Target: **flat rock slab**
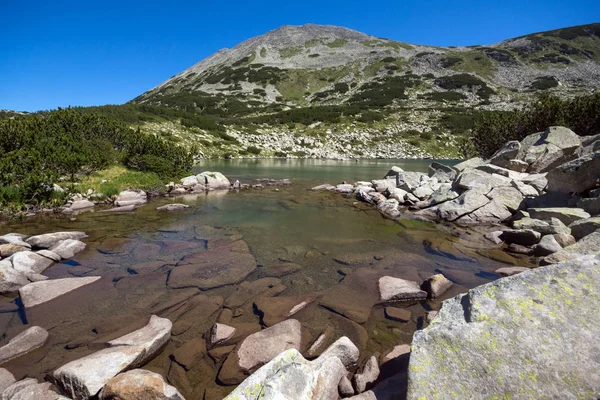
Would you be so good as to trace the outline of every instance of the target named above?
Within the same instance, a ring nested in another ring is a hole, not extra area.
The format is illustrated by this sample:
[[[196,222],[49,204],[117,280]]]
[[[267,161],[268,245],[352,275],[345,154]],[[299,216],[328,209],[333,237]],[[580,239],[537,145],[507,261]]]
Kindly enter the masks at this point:
[[[133,204],[130,205],[121,207],[116,207],[99,211],[97,212],[104,213],[126,213],[134,211],[137,207],[137,205]]]
[[[211,250],[202,251],[185,257],[171,270],[168,281],[168,287],[173,288],[198,287],[202,290],[206,290],[219,287],[238,283],[242,281],[251,273],[256,269],[256,261],[250,252],[246,242],[239,240]]]
[[[495,273],[504,276],[510,276],[514,275],[530,270],[530,268],[522,267],[504,267],[496,270],[495,269]]]
[[[13,338],[5,345],[0,348],[0,365],[1,365],[11,360],[26,354],[44,345],[47,341],[49,337],[49,333],[44,329],[38,326],[34,326],[22,332]]]
[[[45,249],[49,248],[58,242],[64,240],[70,239],[74,239],[79,240],[88,236],[83,232],[73,231],[71,232],[57,232],[39,235],[33,236],[26,240],[32,247],[37,248],[41,248]]]
[[[189,370],[202,359],[207,352],[206,343],[204,339],[200,338],[196,338],[188,341],[178,348],[172,353],[172,359],[182,366],[187,370]]]
[[[233,309],[241,306],[247,302],[250,301],[259,296],[271,297],[279,294],[286,288],[278,278],[263,278],[255,281],[241,283],[231,295],[226,299],[224,304],[225,306]]]
[[[558,219],[564,224],[568,226],[574,222],[578,220],[590,218],[590,214],[579,208],[559,207],[554,207],[550,208],[531,208],[527,210],[532,218],[544,220],[548,220],[553,217]]]
[[[184,204],[175,203],[173,204],[169,204],[155,208],[159,211],[170,211],[168,212],[174,211],[178,211],[189,208],[191,206]]]
[[[397,321],[406,322],[408,322],[411,318],[412,313],[408,310],[398,308],[394,307],[386,307],[385,310],[385,316],[389,319]]]
[[[108,348],[68,363],[56,370],[53,375],[58,386],[67,394],[75,400],[91,398],[97,394],[107,382],[121,372],[134,366],[144,352],[143,346],[117,346],[119,347]]]
[[[379,283],[380,297],[382,301],[404,301],[425,300],[427,297],[427,292],[421,290],[419,284],[416,282],[388,276],[384,276],[379,279]]]
[[[25,308],[30,308],[40,304],[44,303],[64,294],[72,291],[95,282],[102,278],[98,276],[91,277],[67,278],[35,282],[31,283],[19,289],[19,293],[22,301]]]
[[[600,390],[600,375],[597,370],[600,348],[596,345],[600,332],[600,324],[595,323],[600,300],[595,294],[600,284],[600,256],[587,256],[565,263],[534,269],[478,287],[445,302],[432,324],[414,334],[410,359],[408,399],[428,398],[433,393],[452,393],[457,398],[488,398],[492,396],[518,398],[593,398]]]

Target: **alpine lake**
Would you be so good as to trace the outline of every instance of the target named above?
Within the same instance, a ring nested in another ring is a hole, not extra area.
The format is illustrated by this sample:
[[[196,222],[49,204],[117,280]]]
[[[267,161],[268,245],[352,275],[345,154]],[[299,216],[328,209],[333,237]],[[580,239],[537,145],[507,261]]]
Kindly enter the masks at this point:
[[[191,398],[221,398],[235,387],[219,384],[218,373],[231,346],[206,355],[189,370],[172,371],[170,354],[189,340],[208,336],[224,306],[232,309],[230,324],[247,327],[265,324],[263,311],[254,304],[257,297],[232,296],[242,282],[228,283],[229,271],[213,273],[209,280],[215,284],[196,284],[203,279],[178,279],[173,283],[173,272],[185,257],[202,257],[202,252],[211,252],[216,266],[220,265],[218,250],[226,247],[235,269],[237,261],[229,243],[246,243],[250,253],[244,253],[244,264],[250,258],[252,266],[244,282],[271,278],[269,306],[277,310],[278,299],[305,295],[310,305],[293,317],[302,323],[305,349],[327,328],[334,339],[346,335],[361,349],[361,358],[386,353],[399,344],[410,344],[413,333],[427,325],[426,312],[439,309],[441,301],[498,278],[495,269],[512,265],[529,266],[527,259],[516,258],[498,249],[472,230],[402,218],[396,221],[383,218],[374,206],[359,202],[353,197],[334,192],[309,190],[317,184],[380,180],[393,164],[410,171],[426,171],[431,160],[371,160],[347,161],[262,159],[258,160],[208,160],[195,167],[195,173],[218,170],[232,181],[255,184],[257,179],[291,179],[289,186],[266,186],[262,189],[213,191],[205,194],[155,198],[133,212],[118,214],[90,212],[67,216],[38,216],[19,221],[7,221],[0,225],[3,233],[16,232],[30,235],[61,231],[82,231],[87,233],[86,249],[71,259],[55,265],[43,273],[51,279],[79,276],[103,276],[99,281],[26,311],[17,298],[3,297],[0,320],[3,343],[29,325],[38,325],[50,331],[50,340],[43,348],[6,364],[18,380],[27,376],[44,379],[60,366],[98,350],[106,341],[143,326],[152,314],[170,318],[174,325],[171,339],[160,355],[143,367],[164,374],[183,393],[193,393]],[[437,272],[443,274],[455,284],[443,297],[425,302],[401,303],[393,305],[411,311],[408,321],[388,319],[380,302],[377,283],[380,277],[388,275],[420,282]],[[156,211],[157,207],[169,203],[186,203],[190,208],[174,212]]]

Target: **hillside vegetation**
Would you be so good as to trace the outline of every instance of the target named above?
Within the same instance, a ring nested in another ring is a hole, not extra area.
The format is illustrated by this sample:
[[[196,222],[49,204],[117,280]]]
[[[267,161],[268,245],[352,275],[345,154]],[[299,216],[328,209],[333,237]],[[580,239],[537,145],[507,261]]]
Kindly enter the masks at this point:
[[[3,184],[0,188],[0,206],[11,204],[51,204],[54,199],[61,201],[61,192],[53,191],[53,184],[60,182],[77,183],[82,177],[117,164],[125,166],[133,170],[142,171],[163,179],[179,176],[192,167],[194,150],[179,146],[161,138],[132,129],[117,119],[94,113],[84,109],[60,109],[54,111],[0,118],[0,180]],[[76,191],[76,186],[70,191]]]

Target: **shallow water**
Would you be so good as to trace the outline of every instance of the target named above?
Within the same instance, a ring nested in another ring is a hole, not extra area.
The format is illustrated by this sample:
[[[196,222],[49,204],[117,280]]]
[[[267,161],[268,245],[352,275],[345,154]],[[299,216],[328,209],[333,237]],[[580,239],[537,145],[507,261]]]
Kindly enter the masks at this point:
[[[493,271],[508,264],[527,265],[526,260],[514,258],[494,248],[469,231],[408,220],[393,221],[382,218],[373,208],[336,193],[309,191],[318,184],[381,178],[393,164],[408,170],[425,171],[430,161],[406,160],[327,161],[317,160],[223,160],[205,162],[195,169],[220,171],[230,178],[250,183],[257,178],[292,179],[292,185],[253,190],[211,192],[207,194],[157,199],[129,214],[81,213],[72,221],[67,217],[37,218],[0,225],[1,233],[15,232],[33,234],[64,230],[86,231],[87,249],[72,259],[54,266],[43,273],[52,279],[76,276],[104,276],[100,281],[28,311],[11,309],[8,305],[18,303],[18,299],[4,298],[6,312],[0,312],[0,330],[3,334],[3,343],[31,325],[40,325],[51,332],[50,343],[32,354],[10,362],[5,366],[19,378],[26,376],[42,378],[63,364],[97,350],[104,342],[143,325],[152,313],[166,316],[175,322],[173,337],[163,352],[145,367],[167,376],[189,398],[219,398],[234,388],[217,385],[216,377],[223,360],[215,361],[207,355],[187,373],[174,373],[169,355],[185,342],[204,335],[216,321],[221,304],[239,285],[230,285],[203,291],[199,298],[197,289],[168,287],[169,271],[182,257],[210,249],[214,240],[235,240],[241,237],[248,245],[258,267],[245,280],[253,281],[268,275],[269,267],[289,261],[303,267],[298,272],[279,278],[286,289],[279,296],[314,294],[322,296],[321,306],[298,315],[304,327],[303,341],[307,346],[328,326],[333,327],[337,336],[346,335],[362,345],[361,357],[378,352],[383,354],[397,344],[410,343],[414,330],[425,325],[426,311],[439,308],[440,301],[497,278]],[[340,315],[340,305],[351,310],[374,302],[378,295],[376,284],[379,276],[390,275],[413,280],[422,280],[440,271],[456,284],[443,298],[421,303],[397,305],[411,311],[413,317],[407,323],[385,319],[383,306],[375,304],[366,322],[359,325]],[[258,323],[260,318],[251,301],[235,309],[233,323]],[[170,213],[155,211],[156,207],[171,202],[184,202],[192,207],[183,211]],[[198,306],[187,310],[165,307],[170,301],[174,303],[195,295]]]

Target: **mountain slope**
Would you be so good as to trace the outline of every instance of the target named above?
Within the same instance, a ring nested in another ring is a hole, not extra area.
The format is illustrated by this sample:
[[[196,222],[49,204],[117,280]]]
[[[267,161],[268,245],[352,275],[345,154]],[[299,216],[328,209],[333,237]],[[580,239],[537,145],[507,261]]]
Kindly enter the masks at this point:
[[[552,92],[564,97],[587,93],[600,88],[600,24],[592,24],[527,35],[487,46],[450,47],[446,48],[411,44],[378,38],[345,28],[319,25],[285,26],[218,52],[134,99],[133,103],[161,105],[194,112],[205,116],[245,146],[255,145],[277,153],[283,153],[281,146],[268,146],[275,138],[261,140],[247,136],[258,132],[262,135],[285,132],[289,134],[325,137],[335,136],[336,129],[348,131],[352,124],[366,124],[360,128],[370,136],[369,130],[390,131],[405,145],[383,152],[365,154],[365,149],[347,151],[347,144],[332,152],[341,156],[438,155],[445,150],[431,141],[430,132],[446,141],[452,147],[452,135],[465,130],[465,125],[456,114],[464,116],[480,110],[514,108],[537,92]],[[423,146],[415,142],[429,141],[425,152],[402,153],[402,148]],[[403,138],[405,132],[418,132],[420,138]],[[202,131],[210,124],[191,122]],[[348,143],[368,140],[359,134]],[[317,156],[325,155],[315,151],[303,152]]]

